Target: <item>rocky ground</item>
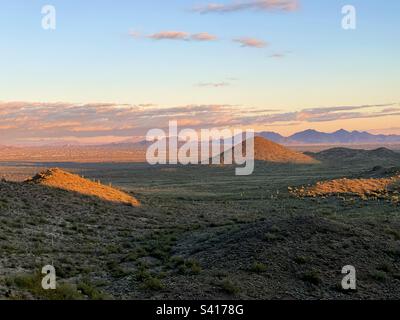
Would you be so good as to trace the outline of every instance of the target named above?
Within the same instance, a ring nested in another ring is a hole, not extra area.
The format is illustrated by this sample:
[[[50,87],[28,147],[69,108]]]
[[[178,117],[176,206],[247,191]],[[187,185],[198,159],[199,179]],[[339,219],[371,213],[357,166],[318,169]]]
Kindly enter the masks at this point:
[[[235,177],[232,168],[220,167],[156,167],[117,165],[89,165],[82,169],[87,177],[113,183],[140,200],[141,207],[133,207],[39,184],[4,181],[0,183],[0,297],[8,299],[200,299],[395,299],[400,298],[400,211],[398,205],[384,199],[370,199],[329,197],[323,198],[298,198],[290,194],[288,186],[312,185],[321,180],[332,180],[359,175],[372,169],[361,170],[343,166],[340,171],[324,165],[312,166],[268,165],[257,163],[255,175],[248,177]],[[41,268],[48,264],[55,265],[59,287],[55,292],[41,290]],[[354,265],[357,271],[358,291],[350,293],[341,290],[342,269],[346,265]]]

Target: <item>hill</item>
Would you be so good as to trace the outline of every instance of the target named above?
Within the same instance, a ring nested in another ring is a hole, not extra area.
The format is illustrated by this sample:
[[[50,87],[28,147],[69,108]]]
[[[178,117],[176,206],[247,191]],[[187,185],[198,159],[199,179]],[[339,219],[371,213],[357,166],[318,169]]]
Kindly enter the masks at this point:
[[[356,177],[359,178],[386,178],[394,176],[400,176],[400,167],[393,167],[387,168],[380,166],[376,166],[370,170],[363,172]]]
[[[62,170],[60,169],[50,169],[43,172],[26,181],[27,183],[38,184],[50,187],[78,193],[84,195],[97,197],[103,200],[127,204],[133,206],[139,206],[140,204],[138,200],[125,193],[110,186],[106,186],[89,180]]]
[[[319,162],[311,157],[311,156],[290,150],[278,144],[257,135],[254,140],[254,160],[275,163],[279,163],[286,164],[284,163],[303,164],[315,164]],[[221,154],[221,159],[224,159],[229,153],[234,152],[236,147]],[[246,154],[246,143],[244,141],[242,145],[243,154]]]
[[[376,165],[398,165],[400,162],[400,153],[391,150],[386,148],[381,148],[373,150],[354,149],[346,148],[334,148],[326,150],[317,153],[307,152],[305,154],[318,160],[322,162],[340,163],[345,162],[351,162],[355,165],[361,163],[370,163],[371,166]]]
[[[356,196],[365,199],[375,198],[383,199],[387,199],[397,203],[400,201],[399,193],[400,189],[400,175],[393,175],[395,176],[384,178],[354,179],[349,179],[345,178],[318,182],[313,186],[290,189],[294,195],[301,197],[314,197],[339,196]]]

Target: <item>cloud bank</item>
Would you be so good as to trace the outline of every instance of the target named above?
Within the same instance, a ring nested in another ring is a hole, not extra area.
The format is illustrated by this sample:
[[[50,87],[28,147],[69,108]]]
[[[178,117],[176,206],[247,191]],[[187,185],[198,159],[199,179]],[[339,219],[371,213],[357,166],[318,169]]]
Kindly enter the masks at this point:
[[[205,105],[192,105],[164,108],[150,104],[144,105],[136,105],[101,103],[83,104],[59,103],[0,102],[0,144],[7,145],[43,141],[84,141],[105,142],[112,138],[114,142],[134,137],[143,137],[149,129],[158,128],[167,128],[169,120],[177,120],[180,126],[197,129],[204,128],[277,126],[284,125],[288,126],[298,123],[311,123],[384,117],[385,116],[400,116],[399,104],[385,104],[377,105],[321,107],[304,109],[292,112],[282,112],[278,110],[251,108],[240,106],[211,104]]]

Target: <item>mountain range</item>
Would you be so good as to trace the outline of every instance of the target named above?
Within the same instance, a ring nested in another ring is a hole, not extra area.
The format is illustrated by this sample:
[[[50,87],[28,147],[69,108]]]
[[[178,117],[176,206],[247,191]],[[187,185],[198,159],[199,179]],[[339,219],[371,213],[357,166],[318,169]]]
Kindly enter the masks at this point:
[[[274,132],[261,132],[257,134],[276,143],[293,145],[298,144],[360,144],[383,143],[400,143],[400,135],[375,135],[367,132],[353,131],[347,131],[342,129],[332,133],[325,133],[310,129],[296,133],[288,137],[286,137]]]
[[[391,144],[400,143],[400,135],[385,135],[381,134],[377,135],[362,131],[349,131],[342,129],[331,133],[327,133],[309,129],[304,131],[299,132],[287,137],[275,132],[265,131],[256,133],[256,135],[276,143],[283,145],[329,145],[376,144],[380,143]],[[141,141],[133,144],[138,147],[145,147],[152,144],[151,142]],[[118,144],[113,144],[116,146],[129,144],[128,141],[126,143]]]
[[[327,133],[309,129],[289,136],[284,136],[276,132],[266,131],[256,133],[256,136],[259,136],[276,143],[283,145],[342,145],[373,144],[400,144],[400,135],[395,135],[373,134],[363,131],[349,131],[342,129],[331,133]],[[89,147],[134,148],[144,149],[153,143],[148,141],[135,138],[136,139],[127,139],[120,142],[103,144],[89,145],[90,146],[80,143],[73,143],[60,141],[50,144],[39,144],[34,146],[39,147]],[[13,150],[14,146],[0,145],[0,151]],[[179,140],[178,144],[183,144],[185,143]]]

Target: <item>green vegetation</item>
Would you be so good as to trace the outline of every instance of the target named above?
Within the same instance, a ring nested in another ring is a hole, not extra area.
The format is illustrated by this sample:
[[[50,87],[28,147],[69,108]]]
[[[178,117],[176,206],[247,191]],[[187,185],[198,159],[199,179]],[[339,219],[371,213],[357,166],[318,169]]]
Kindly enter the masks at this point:
[[[251,271],[257,273],[262,273],[267,271],[267,266],[265,264],[258,262],[254,262],[251,268]]]
[[[160,279],[153,277],[149,277],[145,279],[142,285],[142,288],[146,290],[150,290],[157,291],[162,290],[164,287]]]
[[[301,279],[305,282],[315,285],[320,285],[322,281],[321,277],[320,272],[315,270],[311,270],[311,271],[304,272],[301,276]]]
[[[305,298],[360,299],[367,298],[400,298],[400,286],[389,286],[400,278],[400,249],[399,245],[400,219],[398,205],[380,198],[363,200],[355,197],[328,197],[299,199],[290,194],[288,187],[313,185],[318,181],[350,177],[367,176],[374,164],[323,164],[315,166],[271,165],[256,163],[255,175],[238,177],[231,166],[150,167],[145,164],[80,164],[77,170],[93,180],[109,181],[141,201],[140,208],[100,200],[79,194],[43,186],[0,181],[0,264],[6,274],[0,282],[0,297],[12,299],[148,299],[161,296],[167,298],[226,298],[226,294],[246,299]],[[341,268],[350,263],[357,265],[357,276],[363,287],[350,295],[336,288],[341,282]],[[41,275],[34,273],[51,261],[55,264],[59,286],[55,292],[41,290],[40,283]],[[26,172],[36,168],[19,165],[13,170]]]
[[[7,280],[8,286],[14,285],[20,290],[29,292],[34,297],[37,299],[46,300],[76,300],[83,299],[82,294],[77,290],[76,286],[66,283],[61,282],[57,283],[57,288],[54,290],[44,290],[41,285],[42,277],[41,273],[36,273],[32,275],[27,274],[25,275],[20,275]],[[18,299],[23,297],[17,293],[9,298]]]
[[[232,295],[236,295],[240,292],[240,288],[234,283],[230,280],[228,279],[224,279],[220,284],[221,288],[224,292],[229,294]]]

